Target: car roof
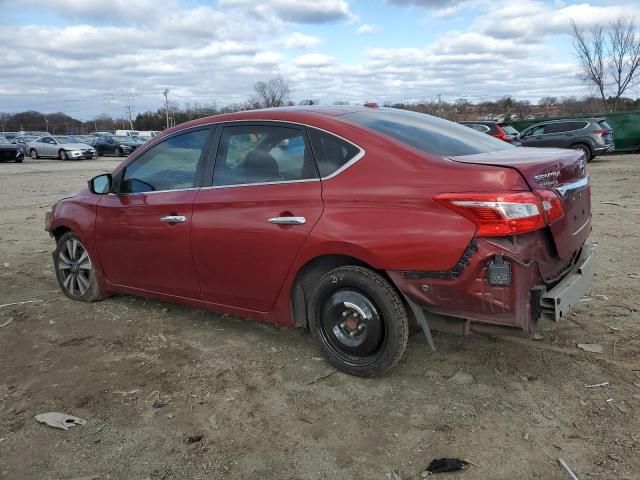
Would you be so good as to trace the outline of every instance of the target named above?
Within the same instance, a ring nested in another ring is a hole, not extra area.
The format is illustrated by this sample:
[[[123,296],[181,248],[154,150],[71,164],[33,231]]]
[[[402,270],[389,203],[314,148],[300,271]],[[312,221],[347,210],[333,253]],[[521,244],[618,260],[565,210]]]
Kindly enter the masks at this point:
[[[493,121],[477,120],[479,121],[461,121],[458,123],[463,124],[473,124],[488,125],[497,125],[501,122]]]
[[[352,106],[315,106],[301,106],[283,107],[262,109],[241,111],[230,113],[215,115],[194,120],[184,123],[163,131],[160,135],[198,126],[228,121],[252,120],[283,121],[314,124],[320,118],[333,118],[350,113],[369,110],[376,107]]]

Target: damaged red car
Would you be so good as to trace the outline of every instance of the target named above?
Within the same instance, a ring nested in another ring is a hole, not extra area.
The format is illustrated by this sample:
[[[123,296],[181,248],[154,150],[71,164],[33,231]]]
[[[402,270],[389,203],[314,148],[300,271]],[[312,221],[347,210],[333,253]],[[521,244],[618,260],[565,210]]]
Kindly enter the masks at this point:
[[[308,328],[331,364],[344,371],[365,377],[380,374],[398,363],[406,347],[411,323],[421,326],[432,346],[431,331],[533,333],[540,318],[563,319],[587,289],[593,271],[593,254],[588,239],[591,229],[590,184],[583,153],[573,150],[518,148],[458,124],[422,114],[385,108],[313,106],[242,112],[201,119],[173,127],[138,149],[112,172],[90,179],[88,188],[56,203],[46,217],[46,228],[55,239],[54,267],[62,291],[73,300],[95,301],[115,293],[126,293],[186,304],[281,325]]]

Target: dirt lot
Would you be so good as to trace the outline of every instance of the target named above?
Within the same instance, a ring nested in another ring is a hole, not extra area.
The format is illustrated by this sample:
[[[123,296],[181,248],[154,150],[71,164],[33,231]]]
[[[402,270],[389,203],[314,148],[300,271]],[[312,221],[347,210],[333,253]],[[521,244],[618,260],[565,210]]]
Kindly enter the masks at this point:
[[[313,381],[331,370],[308,334],[294,330],[280,330],[250,321],[128,296],[117,296],[96,304],[75,303],[62,295],[56,285],[50,252],[54,245],[42,228],[47,204],[84,185],[87,178],[115,166],[116,159],[72,162],[26,160],[24,164],[0,164],[0,304],[33,300],[41,302],[0,308],[0,331],[0,479],[70,479],[80,477],[107,479],[384,479],[395,469],[415,480],[431,459],[445,456],[471,459],[476,465],[463,472],[442,475],[442,479],[569,479],[556,460],[559,456],[570,464],[581,479],[640,479],[640,155],[609,156],[590,163],[594,192],[594,231],[591,238],[597,245],[598,269],[592,290],[566,322],[541,326],[542,340],[436,335],[437,353],[430,352],[422,335],[413,336],[402,363],[382,379],[360,379],[338,373]],[[35,422],[35,414],[57,410],[87,419],[87,424],[63,432]],[[586,353],[575,346],[578,342],[602,344],[604,353]],[[474,376],[472,384],[460,384],[449,380],[459,369]],[[607,387],[584,387],[607,381]]]

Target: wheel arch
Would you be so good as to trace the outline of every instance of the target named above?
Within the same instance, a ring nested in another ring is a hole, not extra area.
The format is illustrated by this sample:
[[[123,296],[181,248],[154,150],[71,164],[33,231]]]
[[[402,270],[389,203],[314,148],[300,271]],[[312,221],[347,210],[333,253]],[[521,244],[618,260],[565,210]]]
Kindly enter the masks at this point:
[[[308,260],[298,271],[292,284],[290,292],[290,308],[294,327],[308,328],[308,304],[313,287],[322,276],[333,269],[343,266],[360,266],[371,270],[381,275],[398,291],[401,299],[405,302],[404,297],[385,270],[378,269],[360,258],[351,255],[341,254],[323,254]]]

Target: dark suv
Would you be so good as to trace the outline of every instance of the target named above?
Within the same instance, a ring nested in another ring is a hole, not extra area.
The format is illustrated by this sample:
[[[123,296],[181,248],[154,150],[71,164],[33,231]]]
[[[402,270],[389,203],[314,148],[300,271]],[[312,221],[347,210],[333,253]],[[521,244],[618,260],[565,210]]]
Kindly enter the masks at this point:
[[[532,125],[520,133],[519,140],[523,146],[532,147],[547,147],[568,148],[581,150],[585,153],[585,157],[588,161],[600,154],[606,153],[614,150],[613,129],[603,118],[585,118],[581,119],[557,120]]]

